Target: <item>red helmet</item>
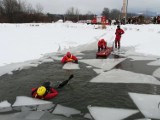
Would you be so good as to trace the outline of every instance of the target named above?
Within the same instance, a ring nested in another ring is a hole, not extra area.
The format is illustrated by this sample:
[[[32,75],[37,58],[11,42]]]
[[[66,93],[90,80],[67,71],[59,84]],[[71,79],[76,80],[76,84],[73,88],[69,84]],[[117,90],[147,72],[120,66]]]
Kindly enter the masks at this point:
[[[69,59],[71,57],[71,53],[69,52],[67,52],[66,55]]]

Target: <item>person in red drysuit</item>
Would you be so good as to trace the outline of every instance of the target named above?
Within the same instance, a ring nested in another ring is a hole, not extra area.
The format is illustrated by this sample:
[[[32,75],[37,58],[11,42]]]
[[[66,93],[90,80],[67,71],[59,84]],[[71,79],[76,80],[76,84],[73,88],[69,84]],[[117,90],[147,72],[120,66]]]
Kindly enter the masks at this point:
[[[55,88],[50,87],[50,82],[47,82],[43,83],[40,87],[36,88],[32,88],[32,91],[31,96],[34,98],[42,99],[47,100],[51,99],[57,96],[58,94],[57,90],[53,89]]]
[[[69,62],[78,63],[78,61],[77,57],[72,54],[69,52],[67,52],[65,56],[62,58],[61,63],[65,64],[65,63]]]
[[[116,49],[118,44],[118,49],[120,49],[120,45],[121,35],[125,33],[124,32],[120,27],[118,24],[115,34],[116,34],[115,41],[115,47]]]
[[[103,39],[102,39],[98,41],[98,52],[100,52],[102,50],[107,48],[107,44],[105,40]]]

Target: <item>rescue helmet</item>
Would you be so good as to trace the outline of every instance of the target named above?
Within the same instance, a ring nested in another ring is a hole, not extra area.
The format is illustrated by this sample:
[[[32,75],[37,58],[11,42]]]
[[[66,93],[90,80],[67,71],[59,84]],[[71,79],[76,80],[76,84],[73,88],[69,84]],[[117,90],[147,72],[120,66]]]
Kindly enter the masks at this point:
[[[69,59],[71,57],[71,53],[69,52],[67,52],[66,55]]]
[[[40,86],[37,90],[37,94],[40,96],[43,96],[46,92],[46,88],[44,86]]]

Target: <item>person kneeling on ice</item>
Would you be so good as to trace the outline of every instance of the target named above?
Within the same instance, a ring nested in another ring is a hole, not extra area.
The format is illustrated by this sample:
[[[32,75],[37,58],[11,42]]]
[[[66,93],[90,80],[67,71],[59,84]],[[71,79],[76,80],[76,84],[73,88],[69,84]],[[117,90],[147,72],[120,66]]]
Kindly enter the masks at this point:
[[[62,58],[61,62],[64,64],[68,62],[78,63],[78,61],[77,57],[73,55],[69,52],[67,52],[65,56]]]
[[[98,52],[100,52],[102,50],[107,48],[107,42],[103,39],[102,39],[98,41]]]
[[[58,94],[57,90],[56,90],[50,86],[50,82],[47,82],[43,83],[40,87],[36,88],[32,88],[32,93],[31,94],[33,98],[35,98],[47,100],[51,99],[57,96]]]

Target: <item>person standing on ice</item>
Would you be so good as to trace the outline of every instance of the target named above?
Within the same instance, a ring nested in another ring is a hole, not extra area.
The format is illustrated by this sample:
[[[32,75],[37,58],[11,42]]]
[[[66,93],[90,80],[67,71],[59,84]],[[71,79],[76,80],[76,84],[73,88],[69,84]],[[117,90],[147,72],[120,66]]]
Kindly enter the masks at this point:
[[[124,32],[120,27],[118,24],[115,34],[116,35],[115,40],[115,47],[116,49],[118,45],[118,49],[120,49],[120,45],[121,35],[125,33]]]
[[[67,52],[65,56],[62,58],[61,63],[65,64],[65,63],[69,62],[78,63],[78,61],[77,57],[72,54],[69,52]]]
[[[100,52],[102,50],[107,48],[107,44],[105,40],[104,39],[100,39],[98,42],[98,52]]]

